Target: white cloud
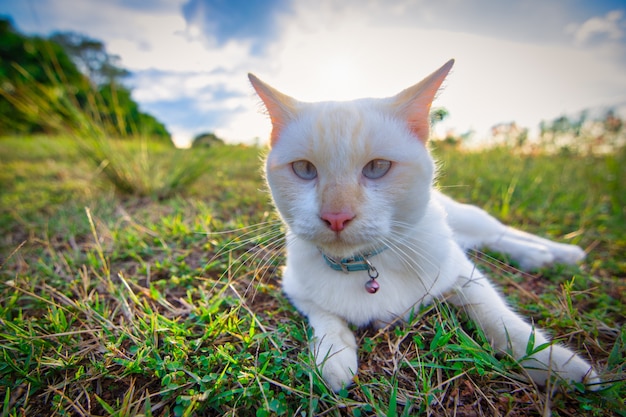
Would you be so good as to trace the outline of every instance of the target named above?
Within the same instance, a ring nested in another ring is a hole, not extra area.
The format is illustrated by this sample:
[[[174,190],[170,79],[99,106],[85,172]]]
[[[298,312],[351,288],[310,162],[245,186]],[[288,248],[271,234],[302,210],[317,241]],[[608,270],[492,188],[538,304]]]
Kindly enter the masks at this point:
[[[167,34],[158,32],[150,39],[149,43],[140,42],[129,39],[115,39],[108,42],[110,52],[122,55],[122,64],[132,70],[138,70],[156,68],[166,71],[184,72],[195,71],[209,71],[222,67],[229,67],[233,65],[237,65],[250,60],[249,45],[238,41],[231,41],[219,48],[209,48],[203,40],[185,37],[182,32],[176,29],[178,23],[185,24],[181,17],[168,17],[170,29]]]
[[[277,38],[266,45],[263,56],[251,54],[251,45],[248,41],[231,40],[219,45],[199,28],[183,19],[181,9],[184,0],[161,1],[156,8],[129,8],[120,1],[98,2],[94,0],[41,0],[38,4],[39,21],[17,22],[25,31],[76,30],[104,41],[110,53],[121,55],[123,66],[136,72],[134,96],[140,103],[151,104],[188,100],[193,104],[186,107],[197,120],[210,120],[205,128],[231,141],[246,141],[255,137],[268,138],[269,121],[261,114],[246,77],[246,72],[253,72],[282,91],[303,100],[348,99],[359,97],[392,95],[416,82],[453,56],[458,61],[436,105],[447,107],[452,115],[447,122],[461,133],[471,128],[482,131],[499,122],[515,120],[522,125],[530,126],[563,113],[626,100],[624,29],[623,12],[615,11],[566,27],[568,2],[545,2],[528,9],[522,2],[508,10],[509,1],[487,9],[475,6],[484,0],[462,5],[452,1],[431,2],[416,0],[374,1],[294,0],[290,14],[282,14],[277,21]],[[196,134],[182,119],[165,112],[155,116],[165,121],[178,140],[185,140]],[[534,21],[526,17],[535,14],[542,24],[520,23]],[[224,117],[204,117],[222,110]]]
[[[180,16],[180,6],[184,0],[173,0],[149,3],[151,7],[135,8],[130,7],[122,1],[112,1],[100,2],[93,0],[39,0],[36,7],[31,8],[22,18],[19,22],[19,27],[29,32],[45,33],[58,30],[69,30],[81,32],[91,37],[105,41],[108,47],[110,42],[121,39],[126,39],[145,46],[151,44],[153,39],[158,40],[160,36],[168,36],[170,28],[180,26],[184,21]]]
[[[185,0],[170,0],[157,3],[150,1],[150,7],[134,8],[125,5],[123,1],[71,0],[41,0],[31,16],[20,21],[20,27],[28,32],[48,32],[58,30],[67,30],[76,31],[104,41],[109,53],[120,55],[121,65],[132,71],[136,70],[157,69],[164,71],[186,72],[209,71],[216,68],[246,61],[249,56],[249,45],[242,42],[229,42],[219,48],[212,47],[210,40],[198,33],[198,28],[192,25],[188,26],[182,15],[181,7]]]
[[[276,64],[259,76],[280,90],[299,99],[310,101],[329,99],[348,99],[367,96],[390,96],[417,82],[451,58],[457,58],[456,66],[436,104],[448,108],[451,114],[447,124],[461,133],[473,128],[479,133],[487,132],[494,124],[514,120],[524,126],[536,126],[540,120],[556,117],[565,112],[573,112],[588,107],[626,100],[626,80],[623,76],[624,69],[617,61],[591,49],[580,49],[570,45],[551,42],[524,42],[459,32],[371,24],[371,16],[356,9],[338,10],[332,7],[335,3],[312,3],[301,2],[290,17],[270,59]],[[237,126],[245,126],[246,114],[239,114],[230,132],[235,133]]]
[[[603,17],[593,17],[587,20],[583,23],[579,25],[574,24],[569,26],[566,30],[570,33],[573,33],[575,41],[577,45],[583,45],[597,37],[605,37],[606,39],[614,41],[622,39],[624,34],[622,29],[620,27],[620,22],[623,16],[623,12],[620,10],[615,10],[608,13]]]
[[[222,82],[219,76],[213,76],[209,73],[203,73],[160,71],[156,72],[150,71],[144,72],[137,72],[133,78],[133,95],[135,99],[145,103],[164,101],[174,101],[183,98],[194,100],[200,99],[205,100],[214,98],[208,88],[219,86]]]

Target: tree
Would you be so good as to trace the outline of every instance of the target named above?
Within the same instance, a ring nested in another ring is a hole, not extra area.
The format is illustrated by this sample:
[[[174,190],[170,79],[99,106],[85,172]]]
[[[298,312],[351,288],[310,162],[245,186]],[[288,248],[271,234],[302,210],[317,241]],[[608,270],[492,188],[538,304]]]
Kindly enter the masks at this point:
[[[212,147],[217,146],[224,145],[224,141],[218,137],[213,133],[208,132],[206,133],[202,133],[197,135],[193,138],[192,145],[194,147]]]
[[[9,20],[0,18],[0,117],[0,134],[25,134],[41,132],[56,133],[69,127],[76,127],[86,120],[100,124],[111,135],[118,137],[128,137],[139,133],[155,137],[170,138],[165,126],[152,116],[140,111],[139,106],[131,97],[131,91],[120,83],[121,78],[127,76],[130,72],[117,66],[118,58],[107,53],[102,42],[74,33],[57,33],[50,39],[26,36],[17,32]]]
[[[170,138],[170,134],[167,130],[164,125],[151,115],[141,112],[137,103],[132,99],[130,90],[124,87],[112,83],[100,87],[98,91],[100,100],[98,104],[100,117],[108,124],[112,134],[124,136],[130,136],[138,134],[156,137]]]
[[[36,105],[37,101],[42,96],[56,97],[54,86],[63,85],[71,85],[74,95],[79,99],[83,98],[82,93],[87,89],[89,84],[87,79],[76,67],[60,45],[39,37],[28,37],[18,34],[10,20],[0,18],[0,82],[0,134],[45,132],[50,129],[49,123],[42,119],[41,109]],[[37,87],[37,98],[31,89]],[[53,108],[55,103],[49,103]]]
[[[614,109],[609,109],[606,113],[603,119],[604,128],[608,132],[615,134],[619,133],[622,129],[624,125],[623,121],[616,113]]]
[[[433,109],[432,110],[430,114],[430,119],[431,125],[435,125],[437,123],[441,122],[449,116],[449,112],[446,108],[442,107],[437,108]]]
[[[117,84],[125,77],[129,75],[129,71],[118,66],[120,60],[119,56],[107,53],[105,45],[100,41],[75,32],[56,32],[50,38],[50,40],[60,45],[72,59],[82,73],[88,76],[91,81],[97,85],[102,85],[114,83]]]

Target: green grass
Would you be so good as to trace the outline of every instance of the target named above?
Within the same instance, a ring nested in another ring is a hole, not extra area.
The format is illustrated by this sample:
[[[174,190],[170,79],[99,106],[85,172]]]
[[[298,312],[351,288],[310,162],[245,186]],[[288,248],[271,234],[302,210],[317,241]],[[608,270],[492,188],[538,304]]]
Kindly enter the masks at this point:
[[[270,206],[260,170],[260,152],[255,148],[231,147],[184,151],[175,157],[157,145],[141,144],[151,168],[136,173],[130,156],[117,162],[134,179],[151,172],[167,192],[122,193],[98,166],[85,158],[75,140],[67,138],[0,138],[0,415],[188,416],[203,415],[416,415],[541,416],[551,409],[554,416],[625,416],[626,385],[616,381],[600,392],[558,391],[548,394],[519,379],[523,372],[509,357],[495,359],[487,341],[462,314],[442,303],[431,306],[415,317],[410,325],[378,331],[366,329],[356,331],[360,342],[360,373],[355,386],[336,395],[322,381],[308,350],[311,333],[305,322],[280,292],[280,226]],[[450,196],[480,204],[501,219],[535,233],[580,245],[590,254],[580,267],[555,266],[529,275],[499,264],[500,254],[474,255],[521,312],[591,359],[606,380],[623,380],[626,366],[626,259],[626,153],[603,156],[550,155],[518,156],[503,148],[468,154],[443,147],[435,151],[442,162],[441,185]],[[207,163],[186,186],[165,187],[177,174],[162,167],[197,163],[199,157]],[[135,145],[121,143],[120,155],[136,155]]]

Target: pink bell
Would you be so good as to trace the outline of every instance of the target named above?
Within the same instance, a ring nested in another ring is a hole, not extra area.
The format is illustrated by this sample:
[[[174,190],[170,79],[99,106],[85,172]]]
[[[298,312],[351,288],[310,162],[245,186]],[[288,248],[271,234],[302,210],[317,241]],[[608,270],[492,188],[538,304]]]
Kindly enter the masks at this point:
[[[379,288],[380,288],[378,282],[374,279],[370,279],[365,285],[366,290],[371,294],[373,294],[377,292]]]

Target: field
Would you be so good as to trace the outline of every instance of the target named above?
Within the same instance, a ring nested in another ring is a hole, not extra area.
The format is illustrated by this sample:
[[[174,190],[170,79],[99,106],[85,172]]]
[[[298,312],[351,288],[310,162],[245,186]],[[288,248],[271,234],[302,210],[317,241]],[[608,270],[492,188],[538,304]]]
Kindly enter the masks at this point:
[[[589,255],[580,266],[556,266],[529,273],[520,272],[499,254],[477,252],[471,254],[523,314],[592,361],[607,383],[597,392],[584,392],[581,386],[541,389],[523,380],[523,371],[508,356],[496,359],[484,336],[459,312],[442,303],[427,308],[408,325],[381,330],[359,329],[360,371],[356,385],[336,395],[325,386],[307,349],[311,335],[306,323],[280,292],[281,226],[271,207],[261,174],[262,150],[231,146],[177,151],[163,144],[117,144],[119,159],[93,164],[73,139],[60,137],[0,138],[0,416],[55,416],[348,415],[513,416],[626,416],[626,329],[626,150],[600,156],[569,153],[520,155],[505,147],[469,153],[443,147],[434,150],[441,164],[440,186],[453,197],[480,205],[499,218],[524,230],[583,247]],[[122,175],[113,175],[115,165],[124,167],[132,190],[120,186]]]

